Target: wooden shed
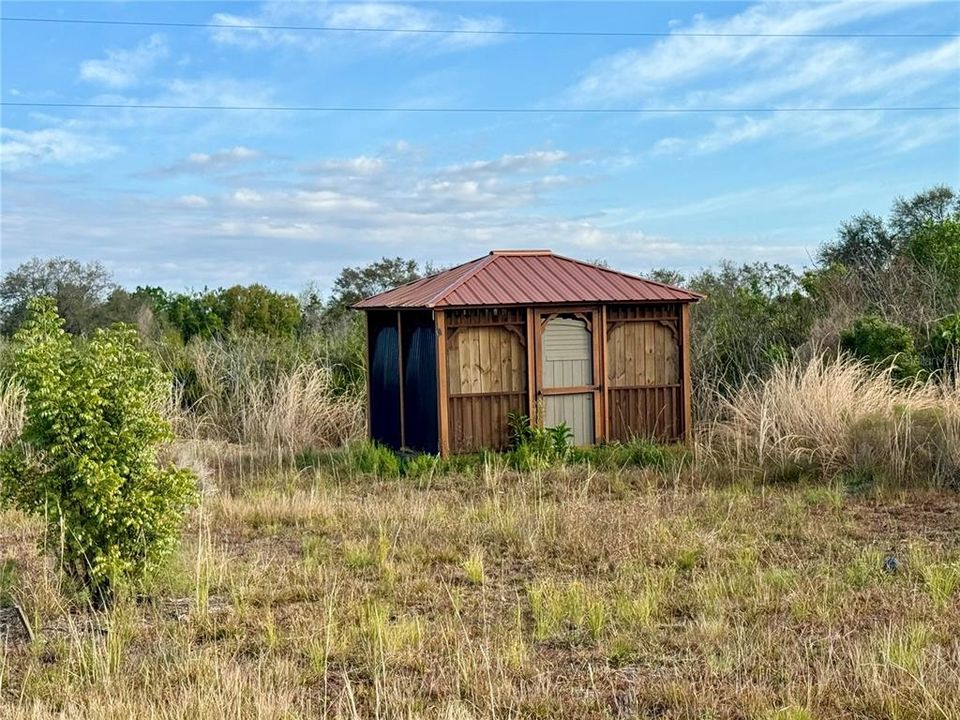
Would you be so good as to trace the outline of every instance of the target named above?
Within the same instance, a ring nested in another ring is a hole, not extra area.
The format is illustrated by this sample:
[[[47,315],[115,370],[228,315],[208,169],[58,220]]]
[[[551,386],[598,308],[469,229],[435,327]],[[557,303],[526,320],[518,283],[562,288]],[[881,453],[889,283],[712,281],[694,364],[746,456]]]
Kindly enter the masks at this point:
[[[367,313],[368,427],[370,438],[393,448],[444,454],[471,452],[484,448],[504,449],[508,441],[507,413],[518,410],[547,427],[566,422],[579,445],[644,438],[670,442],[691,438],[689,305],[702,297],[696,293],[539,250],[502,250],[366,299],[353,306]]]

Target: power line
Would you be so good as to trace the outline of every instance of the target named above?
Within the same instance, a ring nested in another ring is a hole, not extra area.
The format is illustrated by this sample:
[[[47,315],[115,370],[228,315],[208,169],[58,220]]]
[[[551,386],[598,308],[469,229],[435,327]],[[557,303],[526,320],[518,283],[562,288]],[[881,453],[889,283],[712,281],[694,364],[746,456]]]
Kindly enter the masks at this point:
[[[890,106],[826,107],[683,107],[677,108],[659,107],[602,108],[546,107],[424,107],[350,106],[326,106],[304,105],[278,106],[234,105],[193,105],[157,104],[42,102],[0,101],[0,107],[165,110],[220,111],[320,112],[341,113],[410,113],[547,114],[710,114],[733,113],[837,113],[860,112],[953,112],[960,111],[960,106]]]
[[[600,31],[443,28],[400,28],[284,25],[215,23],[157,21],[108,20],[71,18],[0,17],[0,22],[11,22],[171,28],[199,28],[241,30],[305,31],[320,32],[418,34],[441,35],[509,36],[601,37],[683,37],[706,38],[895,38],[960,38],[960,33],[907,33],[903,32],[885,33],[876,32],[858,33],[758,33],[675,31]]]

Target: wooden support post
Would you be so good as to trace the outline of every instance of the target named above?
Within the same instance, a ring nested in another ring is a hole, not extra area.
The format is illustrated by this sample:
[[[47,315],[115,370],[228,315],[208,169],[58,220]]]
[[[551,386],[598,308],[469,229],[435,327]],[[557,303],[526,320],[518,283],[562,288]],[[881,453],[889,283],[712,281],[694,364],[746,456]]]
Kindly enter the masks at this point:
[[[526,375],[528,402],[528,416],[532,425],[538,422],[537,413],[536,354],[535,350],[536,340],[535,330],[537,323],[536,313],[532,307],[528,307],[526,311]]]
[[[603,356],[602,344],[603,332],[601,307],[591,308],[590,317],[592,360],[592,381],[593,390],[592,397],[594,428],[594,444],[599,443],[603,437],[603,392],[602,388]]]
[[[683,433],[685,443],[692,446],[693,440],[692,396],[691,373],[690,344],[690,303],[683,303],[681,312],[682,340],[682,363]]]
[[[599,325],[599,329],[601,342],[601,375],[600,379],[603,426],[602,439],[608,442],[610,431],[609,390],[608,351],[607,346],[608,336],[607,332],[608,318],[608,306],[605,304],[601,306]]]
[[[446,458],[450,453],[448,411],[449,405],[449,391],[447,373],[447,353],[446,349],[447,341],[445,314],[443,310],[436,310],[434,313],[435,319],[437,374],[438,422],[438,443],[440,455]]]
[[[400,444],[401,448],[405,447],[405,417],[404,394],[404,386],[403,347],[402,332],[401,311],[397,310],[397,317],[398,349],[398,369],[399,391],[400,419]]]

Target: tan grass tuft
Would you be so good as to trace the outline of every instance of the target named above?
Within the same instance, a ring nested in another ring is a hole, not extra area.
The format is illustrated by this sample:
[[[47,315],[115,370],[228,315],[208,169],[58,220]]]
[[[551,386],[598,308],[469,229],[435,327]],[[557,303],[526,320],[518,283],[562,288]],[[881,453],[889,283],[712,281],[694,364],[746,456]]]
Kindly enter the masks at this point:
[[[924,480],[936,484],[954,484],[960,477],[960,385],[954,382],[896,385],[887,373],[878,373],[853,359],[818,357],[809,361],[785,364],[776,368],[767,380],[745,386],[726,404],[726,418],[709,432],[704,454],[740,469],[757,467],[765,472],[810,472],[829,477],[844,473],[867,473],[897,482]]]

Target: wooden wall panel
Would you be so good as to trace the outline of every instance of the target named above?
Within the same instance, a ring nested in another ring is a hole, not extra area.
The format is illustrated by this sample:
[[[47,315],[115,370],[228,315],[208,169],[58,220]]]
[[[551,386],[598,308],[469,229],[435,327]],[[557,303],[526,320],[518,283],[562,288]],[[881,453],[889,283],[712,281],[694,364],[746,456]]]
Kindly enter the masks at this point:
[[[638,438],[652,439],[663,442],[673,442],[682,438],[682,395],[680,386],[675,387],[653,387],[649,388],[637,387],[617,388],[611,387],[609,391],[610,415],[609,439],[623,442]]]
[[[446,370],[447,374],[449,438],[451,452],[474,452],[484,448],[504,450],[508,443],[508,413],[512,411],[528,413],[526,326],[526,311],[488,309],[474,312],[462,311],[447,312]]]
[[[639,437],[665,441],[674,441],[683,437],[682,346],[679,306],[674,305],[657,306],[610,306],[607,311],[607,384],[609,425],[607,435],[609,440],[626,441]]]
[[[449,416],[451,427],[450,445],[453,453],[475,452],[485,448],[496,450],[503,450],[507,448],[509,439],[507,417],[511,411],[526,412],[527,401],[525,392],[517,394],[461,396],[451,396]]]
[[[448,325],[448,334],[452,334],[447,343],[447,366],[449,391],[450,395],[511,392],[526,392],[526,374],[525,351],[519,335],[505,328],[496,326],[476,327],[462,326],[452,333]]]
[[[672,328],[660,321],[619,322],[608,328],[607,350],[608,354],[608,381],[611,387],[678,385],[680,376],[680,346],[676,327]]]

